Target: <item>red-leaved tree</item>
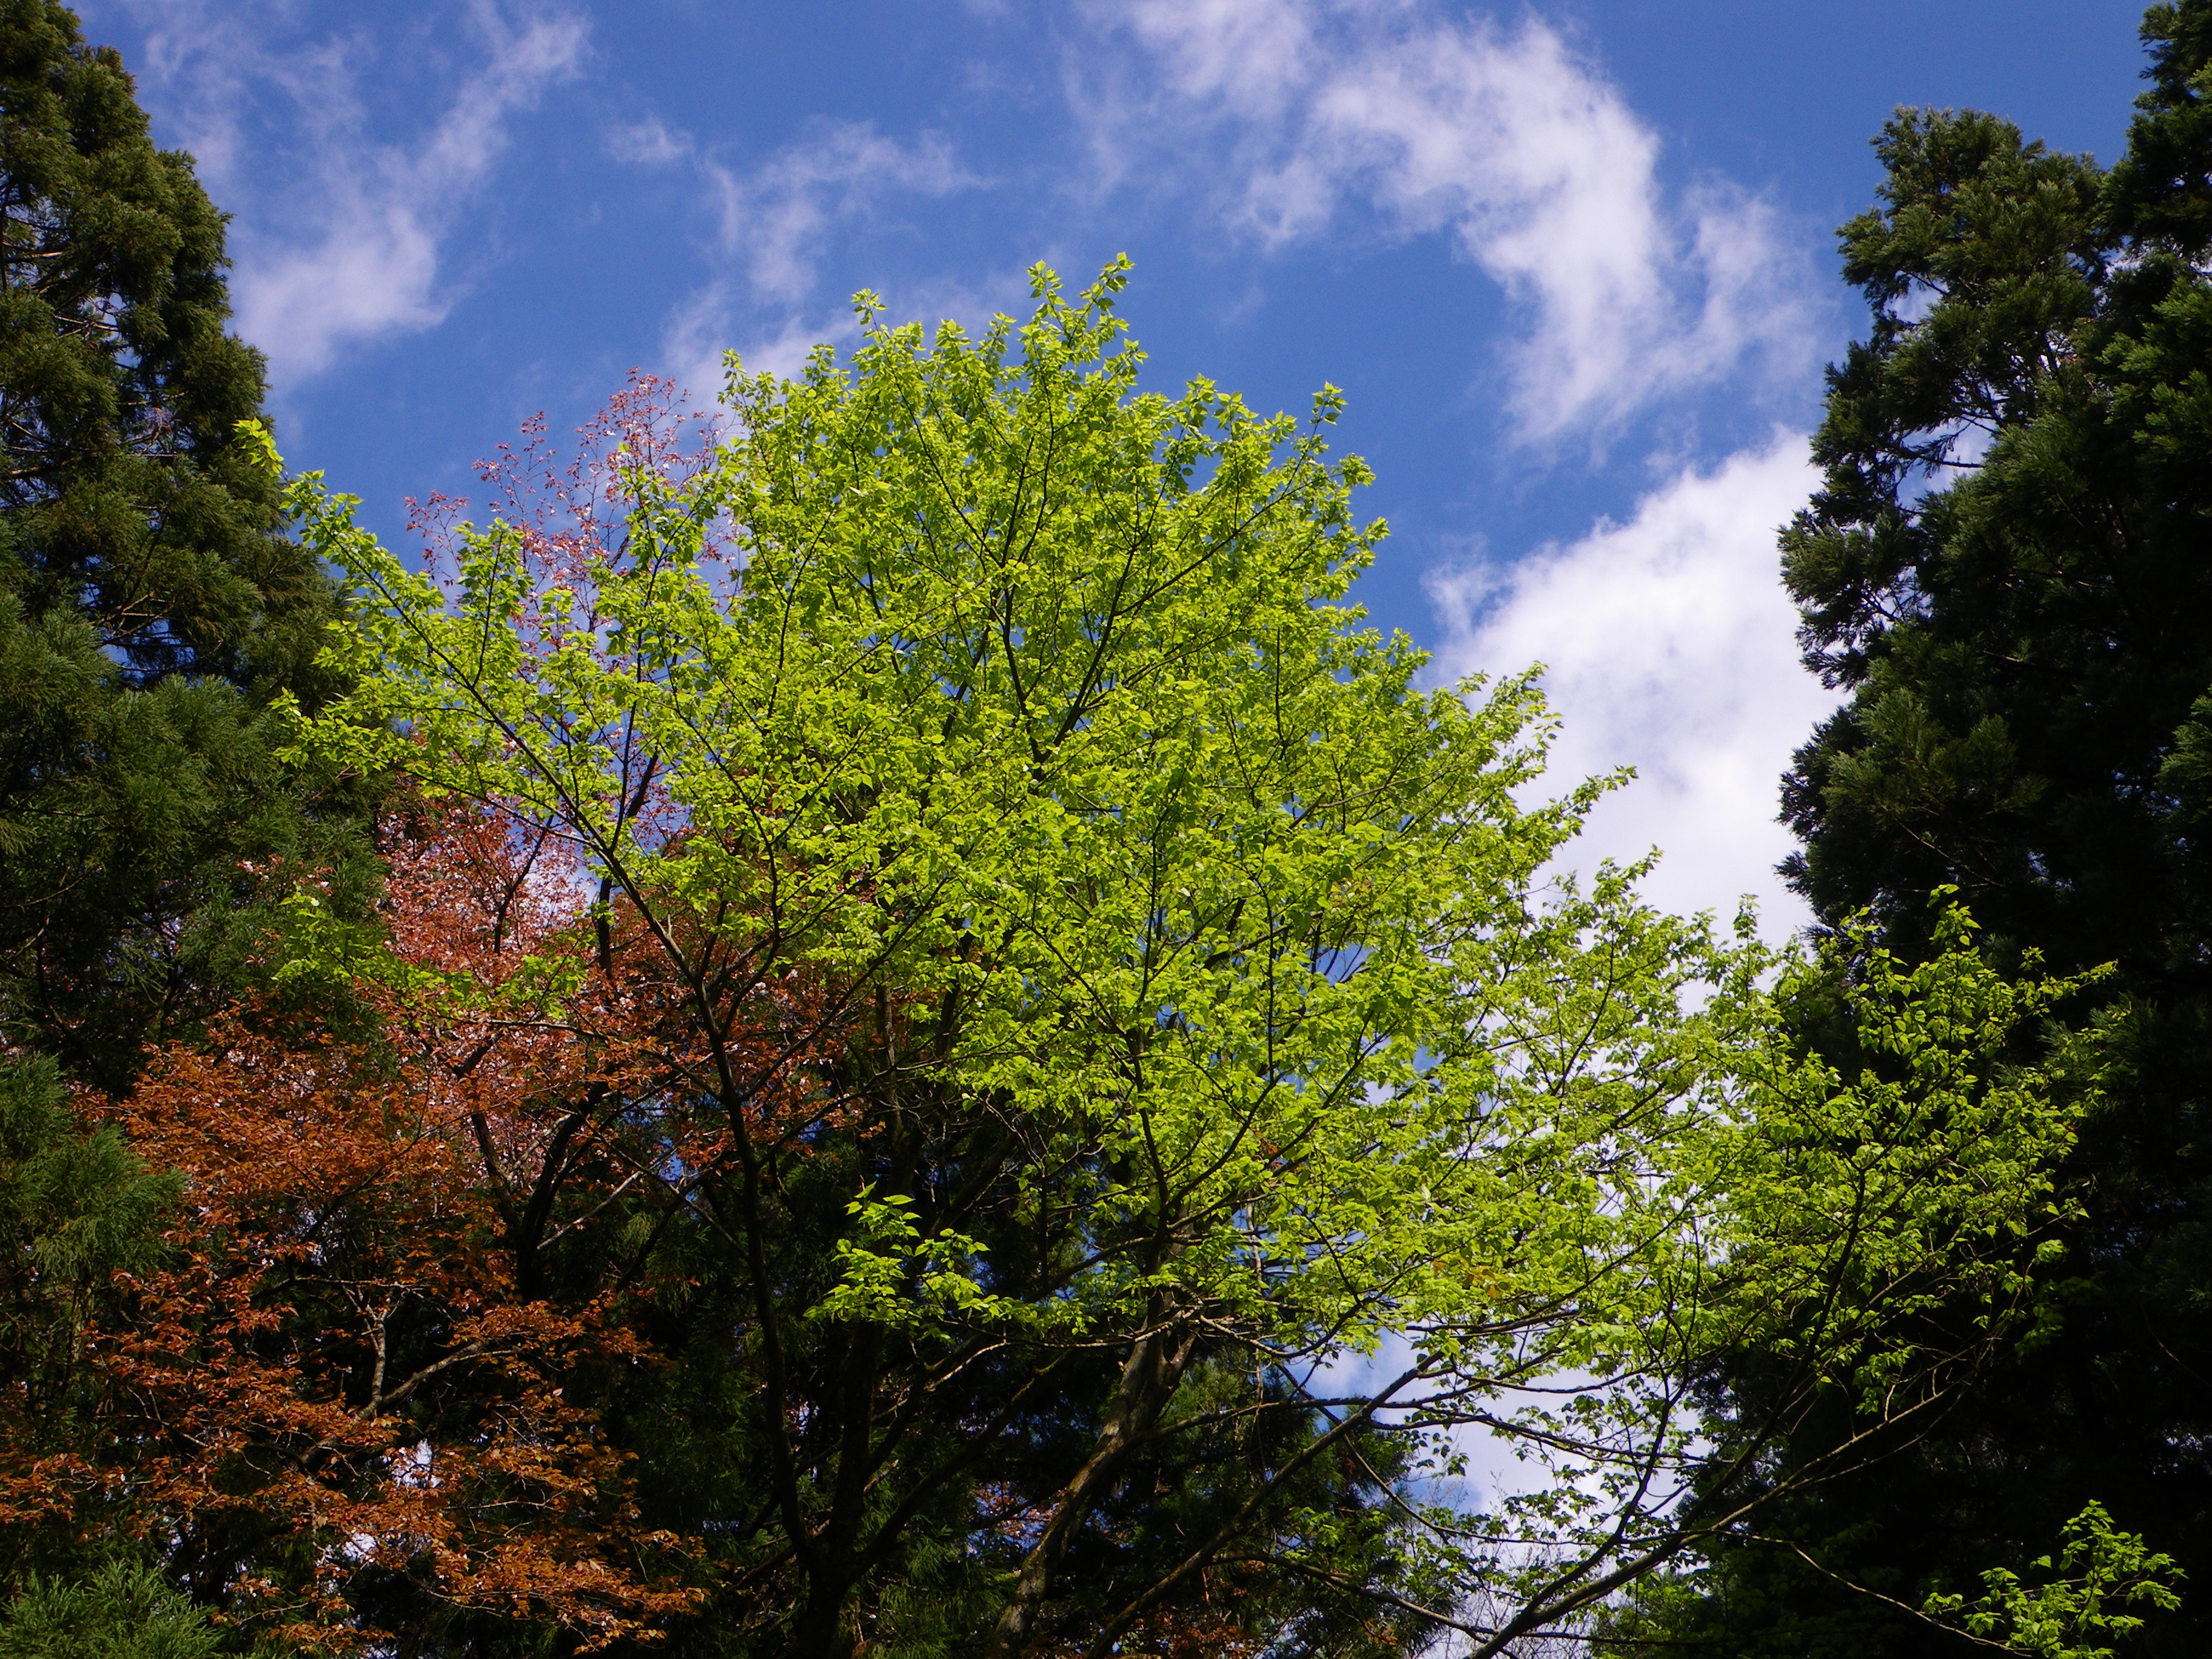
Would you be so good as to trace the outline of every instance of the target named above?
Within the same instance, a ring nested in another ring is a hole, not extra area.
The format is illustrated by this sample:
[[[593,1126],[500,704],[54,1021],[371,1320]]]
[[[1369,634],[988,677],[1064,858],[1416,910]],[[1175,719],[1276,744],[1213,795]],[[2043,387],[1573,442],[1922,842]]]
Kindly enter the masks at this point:
[[[647,1355],[625,1321],[624,1302],[639,1295],[643,1240],[603,1249],[593,1232],[651,1221],[645,1188],[666,1202],[670,1170],[697,1157],[680,1112],[682,1056],[659,1047],[655,988],[591,921],[562,864],[495,813],[420,813],[388,825],[387,943],[350,987],[358,1002],[343,1030],[233,1016],[205,1048],[176,1047],[155,1054],[139,1090],[112,1111],[143,1158],[183,1179],[162,1265],[135,1275],[116,1311],[93,1323],[82,1351],[103,1399],[99,1440],[76,1457],[23,1474],[50,1486],[94,1481],[213,1601],[327,1644],[465,1608],[563,1625],[594,1645],[653,1625],[691,1605],[678,1540],[641,1523],[628,1461],[601,1432],[595,1405]]]
[[[805,1147],[850,1112],[837,1054],[851,1010],[769,942],[714,934],[712,914],[650,902],[592,874],[558,819],[510,800],[403,793],[380,828],[387,883],[369,933],[331,921],[307,883],[274,959],[281,994],[221,1021],[206,1043],[159,1051],[128,1100],[82,1102],[176,1187],[161,1252],[110,1269],[111,1285],[74,1318],[71,1401],[90,1403],[64,1432],[15,1435],[0,1466],[0,1509],[17,1518],[123,1526],[158,1547],[201,1595],[234,1619],[325,1648],[387,1644],[486,1620],[562,1628],[578,1651],[652,1638],[700,1609],[717,1575],[697,1537],[654,1522],[611,1414],[668,1361],[654,1343],[694,1289],[678,1241],[718,1232],[717,1187],[738,1143]],[[594,571],[626,557],[627,512],[641,477],[680,480],[704,462],[712,433],[656,380],[636,377],[561,458],[538,422],[481,469],[495,513],[526,540],[545,580],[588,595]],[[681,836],[653,756],[630,754],[620,810],[657,837]],[[435,550],[466,504],[433,497],[416,514]],[[670,970],[706,955],[743,969],[704,977]]]

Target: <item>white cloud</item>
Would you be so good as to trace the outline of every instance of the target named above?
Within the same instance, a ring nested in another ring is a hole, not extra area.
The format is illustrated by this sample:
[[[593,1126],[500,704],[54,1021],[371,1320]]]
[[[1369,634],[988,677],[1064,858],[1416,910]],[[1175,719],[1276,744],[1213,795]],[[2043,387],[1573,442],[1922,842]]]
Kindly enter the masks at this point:
[[[937,198],[971,187],[980,182],[958,165],[947,140],[927,131],[911,144],[881,136],[870,124],[825,121],[813,124],[806,137],[779,150],[755,169],[741,173],[713,161],[705,169],[716,195],[721,247],[744,262],[753,289],[763,297],[788,302],[811,292],[824,242],[835,226],[870,215],[886,195]]]
[[[1541,660],[1547,692],[1565,727],[1552,755],[1553,793],[1567,781],[1633,765],[1638,778],[1601,803],[1569,857],[1585,871],[1606,856],[1627,863],[1657,845],[1665,854],[1649,889],[1659,902],[1679,911],[1714,908],[1726,920],[1743,892],[1759,898],[1765,933],[1777,938],[1808,920],[1772,870],[1794,844],[1777,819],[1780,773],[1836,699],[1796,662],[1796,613],[1780,584],[1775,534],[1817,483],[1802,435],[1778,434],[1765,449],[1738,453],[1707,472],[1691,468],[1644,498],[1626,524],[1601,523],[1580,542],[1544,547],[1504,568],[1475,562],[1431,574],[1429,592],[1448,635],[1437,665],[1447,676],[1513,673]]]
[[[699,393],[719,390],[723,378],[722,351],[735,343],[748,370],[794,374],[817,342],[851,340],[858,325],[842,308],[809,321],[810,307],[818,314],[817,275],[828,243],[841,228],[875,216],[891,198],[936,199],[976,186],[981,181],[960,165],[948,140],[927,131],[909,143],[883,136],[870,124],[822,121],[750,169],[735,168],[653,117],[609,135],[610,148],[620,158],[653,167],[690,158],[702,179],[716,252],[738,264],[744,280],[717,275],[673,307],[663,329],[663,354],[676,380]]]
[[[743,303],[729,282],[717,281],[698,289],[672,313],[662,335],[662,355],[672,378],[697,398],[719,394],[725,377],[724,352],[736,344],[744,371],[794,378],[817,343],[848,347],[860,339],[860,320],[848,304],[814,313],[794,309],[758,322],[759,307]],[[888,321],[919,319],[930,325],[948,319],[978,335],[996,313],[1027,314],[1030,292],[1026,271],[1004,269],[990,272],[978,283],[933,280],[903,284],[885,295]]]
[[[362,94],[367,77],[386,72],[360,34],[302,42],[285,40],[281,7],[173,3],[136,8],[145,24],[149,100],[182,127],[209,182],[239,215],[231,241],[237,268],[232,284],[240,333],[269,355],[272,379],[281,388],[325,368],[347,345],[434,327],[456,297],[443,263],[451,233],[490,178],[508,142],[509,121],[579,70],[588,33],[580,15],[550,7],[512,12],[478,0],[466,8],[466,27],[439,30],[441,44],[471,35],[481,65],[442,91],[428,128],[395,137],[373,132]]]
[[[668,126],[658,115],[650,115],[638,121],[613,127],[605,134],[608,150],[617,160],[648,167],[668,166],[691,155],[694,148],[689,134]]]
[[[811,319],[796,311],[759,327],[748,322],[753,308],[743,303],[729,282],[716,280],[700,287],[672,310],[663,329],[661,355],[670,377],[696,398],[708,399],[720,394],[726,377],[724,353],[733,346],[738,350],[743,369],[749,374],[769,372],[790,379],[797,374],[812,348],[819,342],[848,343],[858,338],[858,321],[848,310]]]
[[[1138,63],[1081,60],[1069,78],[1109,180],[1161,166],[1212,191],[1233,225],[1272,248],[1320,238],[1354,201],[1372,209],[1395,235],[1445,233],[1529,313],[1533,326],[1509,355],[1513,412],[1522,437],[1544,441],[1577,429],[1597,434],[1653,399],[1735,373],[1748,356],[1778,355],[1794,369],[1809,349],[1805,317],[1790,289],[1804,264],[1781,237],[1772,209],[1736,190],[1699,188],[1669,204],[1657,173],[1660,143],[1595,66],[1533,17],[1510,30],[1443,15],[1423,0],[1137,0],[1091,14],[1110,34],[1134,43]]]

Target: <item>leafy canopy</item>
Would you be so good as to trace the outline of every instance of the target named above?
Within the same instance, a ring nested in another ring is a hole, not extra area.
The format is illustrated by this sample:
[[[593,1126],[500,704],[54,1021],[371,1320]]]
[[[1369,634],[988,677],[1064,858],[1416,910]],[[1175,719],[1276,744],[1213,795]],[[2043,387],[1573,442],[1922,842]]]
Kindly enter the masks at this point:
[[[2096,1060],[2085,1041],[2026,1071],[1999,1059],[2072,983],[1996,975],[1944,911],[1944,951],[1911,968],[1861,941],[1851,1003],[1877,1063],[1845,1073],[1790,1048],[1759,986],[1771,957],[1640,904],[1632,872],[1607,868],[1585,893],[1548,868],[1601,784],[1529,807],[1548,720],[1528,678],[1424,690],[1419,652],[1364,628],[1347,592],[1383,531],[1352,515],[1364,465],[1326,451],[1341,398],[1324,389],[1309,423],[1260,416],[1202,380],[1173,398],[1146,391],[1117,314],[1121,261],[1073,303],[1040,268],[1034,316],[969,335],[873,325],[848,364],[820,349],[798,381],[731,373],[728,435],[696,467],[628,451],[575,534],[522,521],[457,526],[453,564],[422,574],[378,544],[312,476],[289,498],[309,542],[348,575],[351,621],[331,635],[348,692],[297,729],[303,758],[404,773],[573,856],[602,939],[644,939],[665,964],[673,1048],[724,1135],[665,1170],[671,1229],[713,1236],[731,1288],[745,1524],[720,1544],[760,1650],[1107,1653],[1186,1611],[1228,1605],[1274,1651],[1398,1650],[1449,1625],[1495,1654],[1750,1514],[1746,1480],[1797,1401],[1840,1385],[1872,1420],[1935,1410],[1972,1353],[1917,1342],[1911,1316],[1965,1297],[2001,1329],[2051,1206],[2045,1170],[2069,1144]],[[1719,1352],[1754,1338],[1789,1347],[1791,1400],[1769,1418],[1700,1425],[1688,1400]],[[1485,1437],[1516,1449],[1528,1478],[1472,1507],[1458,1481]],[[1192,1495],[1167,1525],[1155,1492]],[[926,1619],[908,1587],[942,1588]]]
[[[2037,952],[2061,973],[2113,969],[2056,1012],[2070,1025],[2104,1024],[2114,1068],[2063,1177],[2070,1213],[2043,1267],[2033,1335],[2007,1351],[1940,1428],[1857,1480],[1832,1483],[1771,1518],[1765,1542],[1731,1557],[1697,1617],[1717,1649],[1862,1656],[1924,1652],[1928,1630],[1862,1589],[1913,1613],[1931,1595],[1951,1601],[1997,1565],[2022,1577],[2094,1500],[2174,1559],[2200,1587],[2212,1573],[2207,1304],[2212,1277],[2205,1077],[2212,1074],[2212,868],[2205,861],[2212,674],[2212,568],[2205,559],[2212,431],[2212,4],[2186,0],[2144,13],[2145,80],[2123,157],[2110,169],[2033,141],[1996,114],[1900,109],[1875,143],[1885,174],[1874,204],[1839,230],[1843,275],[1869,303],[1868,333],[1832,370],[1814,450],[1822,486],[1782,538],[1783,574],[1801,608],[1808,664],[1848,698],[1799,750],[1783,788],[1785,814],[1804,843],[1786,869],[1826,928],[1870,911],[1881,942],[1910,961],[1937,951],[1925,894],[1949,884],[1986,928],[1983,950],[2001,965]],[[2142,1607],[2142,1651],[2194,1655],[2212,1639],[2198,1589],[2180,1609]],[[1805,1041],[1850,1065],[1856,1034],[1817,987],[1792,1012]],[[1765,1360],[1747,1349],[1718,1374],[1723,1404],[1757,1410]],[[1850,1427],[1814,1413],[1779,1464],[1819,1455]],[[1969,1305],[1943,1316],[1963,1334],[1980,1313]]]

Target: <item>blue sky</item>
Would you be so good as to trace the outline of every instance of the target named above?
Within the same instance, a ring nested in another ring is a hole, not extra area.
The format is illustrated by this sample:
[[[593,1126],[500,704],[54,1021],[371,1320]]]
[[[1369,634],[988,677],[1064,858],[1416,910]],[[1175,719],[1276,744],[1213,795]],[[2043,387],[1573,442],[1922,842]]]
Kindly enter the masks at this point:
[[[1566,726],[1554,763],[1576,774],[1632,763],[1639,782],[1599,810],[1588,854],[1667,849],[1656,893],[1685,908],[1759,893],[1778,930],[1798,918],[1770,873],[1789,842],[1773,821],[1776,774],[1828,699],[1796,666],[1771,535],[1803,497],[1822,368],[1862,320],[1835,276],[1832,227],[1868,204],[1879,173],[1866,142],[1899,103],[1984,106],[2063,149],[2118,153],[2141,64],[2130,0],[1871,0],[1791,6],[1723,0],[1585,0],[1497,9],[1407,0],[1148,0],[1044,6],[997,0],[786,5],[484,0],[375,6],[295,0],[98,0],[82,7],[88,37],[122,48],[162,143],[190,149],[232,226],[240,330],[270,356],[281,440],[293,465],[322,468],[397,543],[407,495],[470,492],[471,465],[535,412],[573,428],[637,366],[711,389],[726,346],[757,367],[790,368],[811,340],[850,338],[849,293],[874,288],[897,317],[981,319],[1024,304],[1024,268],[1042,258],[1078,280],[1122,249],[1138,263],[1125,309],[1164,387],[1201,372],[1259,405],[1302,410],[1323,380],[1351,394],[1341,438],[1380,474],[1366,505],[1395,529],[1361,594],[1376,618],[1433,648],[1442,672],[1510,672],[1541,659]]]

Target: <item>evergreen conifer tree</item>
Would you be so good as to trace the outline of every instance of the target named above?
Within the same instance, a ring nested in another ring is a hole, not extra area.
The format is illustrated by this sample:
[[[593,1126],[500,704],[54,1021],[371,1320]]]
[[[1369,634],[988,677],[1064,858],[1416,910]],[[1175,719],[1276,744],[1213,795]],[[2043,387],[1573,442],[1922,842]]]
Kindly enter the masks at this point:
[[[118,1273],[149,1268],[181,1182],[149,1167],[113,1128],[84,1123],[67,1085],[121,1091],[149,1043],[187,1031],[239,988],[276,900],[309,868],[336,875],[343,894],[368,872],[359,812],[278,763],[270,706],[287,690],[312,708],[327,690],[312,665],[335,603],[315,558],[285,536],[276,485],[240,445],[237,423],[260,412],[264,382],[259,356],[228,333],[223,225],[184,154],[157,149],[118,54],[85,44],[74,14],[49,0],[0,0],[0,1391],[8,1403],[0,1462],[58,1472],[51,1499],[12,1510],[0,1535],[0,1568],[24,1594],[0,1619],[0,1654],[187,1656],[209,1650],[214,1636],[146,1567],[98,1569],[118,1540],[113,1511],[59,1475],[100,1439],[107,1405],[81,1363],[88,1323],[116,1299]]]
[[[118,1560],[101,1568],[82,1584],[36,1582],[0,1613],[0,1659],[208,1659],[218,1650],[219,1638],[204,1611],[193,1606],[153,1571],[141,1565]]]
[[[2212,2],[2153,6],[2141,28],[2152,60],[2124,159],[2108,173],[1978,112],[1900,111],[1876,144],[1887,171],[1880,207],[1842,228],[1844,273],[1873,307],[1872,333],[1835,368],[1815,449],[1824,486],[1783,538],[1785,580],[1802,608],[1808,664],[1850,697],[1800,752],[1784,787],[1784,815],[1805,843],[1784,870],[1826,927],[1870,908],[1885,942],[1910,956],[1928,948],[1931,889],[1959,888],[2001,963],[2035,952],[2062,972],[2112,962],[2118,970],[2072,1014],[2111,1024],[2123,1066],[2069,1172],[2076,1218],[2043,1275],[2039,1325],[1935,1432],[1815,1492],[1718,1562],[1707,1593],[1653,1596],[1640,1613],[1711,1654],[1965,1655],[1976,1646],[1913,1615],[1932,1592],[1971,1593],[1989,1568],[2027,1571],[2093,1499],[2191,1574],[2180,1611],[2153,1618],[2130,1650],[2179,1656],[2212,1648]],[[1713,1410],[1738,1411],[1765,1387],[1761,1357],[1743,1354],[1714,1388]],[[1849,1036],[1813,1003],[1798,1011],[1808,1042],[1840,1059]],[[1835,1442],[1844,1424],[1817,1416],[1802,1425],[1784,1464]]]
[[[259,412],[264,384],[259,355],[228,332],[223,221],[196,180],[189,156],[156,149],[118,56],[83,43],[74,15],[52,0],[0,3],[0,1039],[58,1054],[70,1074],[111,1088],[128,1079],[142,1045],[195,1016],[238,970],[271,860],[342,861],[344,831],[319,828],[314,805],[273,760],[267,705],[283,690],[313,705],[321,690],[312,664],[332,608],[331,589],[312,556],[283,535],[276,486],[240,449],[236,423]]]

